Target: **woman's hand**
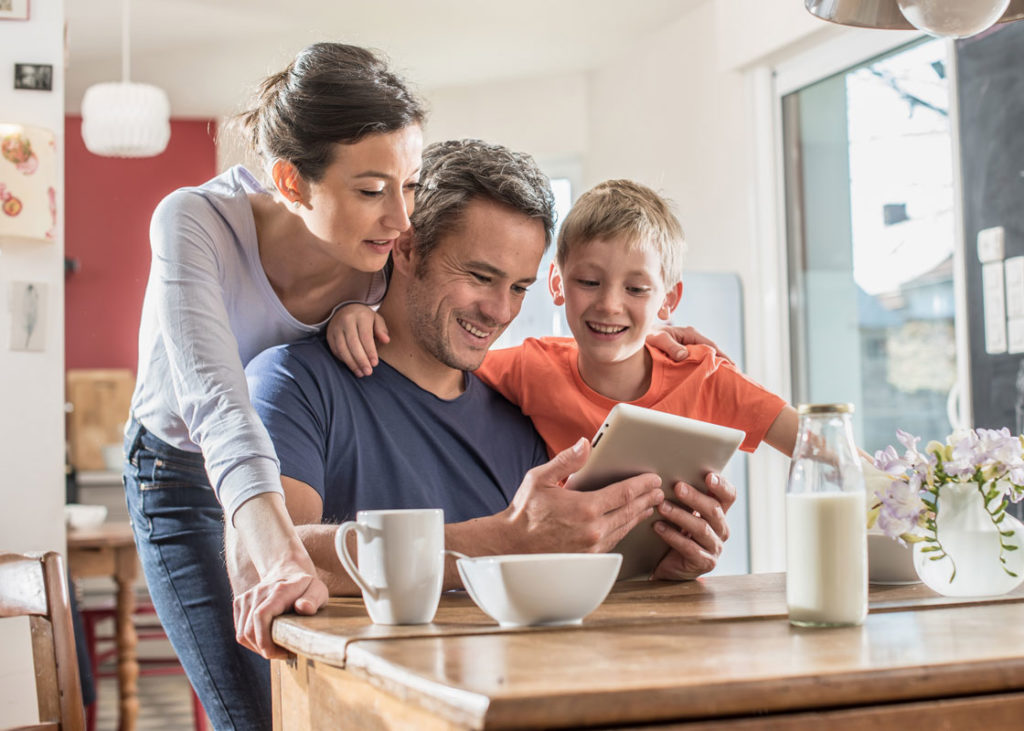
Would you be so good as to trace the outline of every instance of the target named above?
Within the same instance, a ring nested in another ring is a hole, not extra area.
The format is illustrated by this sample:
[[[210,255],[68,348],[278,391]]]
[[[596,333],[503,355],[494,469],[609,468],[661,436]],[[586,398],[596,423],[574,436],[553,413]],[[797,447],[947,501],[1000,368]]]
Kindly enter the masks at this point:
[[[332,317],[327,328],[327,341],[332,352],[340,360],[358,377],[372,375],[372,369],[378,364],[376,341],[383,343],[389,342],[389,336],[385,321],[380,315],[368,306],[358,303],[350,303],[339,308]]]
[[[237,642],[269,659],[286,657],[289,653],[273,643],[271,627],[274,618],[285,612],[293,610],[300,614],[313,615],[328,600],[328,591],[293,524],[281,495],[277,493],[262,493],[243,503],[225,525],[225,559],[234,596],[233,609]]]
[[[684,360],[688,354],[687,345],[706,345],[716,351],[719,356],[732,363],[730,358],[722,352],[714,342],[703,335],[693,327],[687,327],[667,325],[647,336],[646,342],[653,347],[663,352],[676,361]]]

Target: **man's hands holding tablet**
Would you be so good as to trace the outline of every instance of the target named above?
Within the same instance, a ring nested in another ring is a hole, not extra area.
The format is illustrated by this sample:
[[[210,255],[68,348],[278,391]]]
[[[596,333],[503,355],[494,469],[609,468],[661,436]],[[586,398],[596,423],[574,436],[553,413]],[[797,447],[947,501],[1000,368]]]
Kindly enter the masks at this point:
[[[563,487],[565,479],[585,464],[592,446],[583,438],[573,448],[566,450],[547,463],[529,471],[508,508],[495,516],[470,522],[473,538],[464,544],[477,554],[535,552],[609,552],[633,529],[655,531],[668,550],[653,571],[652,579],[689,580],[714,569],[728,534],[725,516],[735,501],[735,488],[717,473],[707,473],[705,480],[705,493],[684,482],[676,483],[672,492],[677,504],[665,499],[660,478],[654,473],[644,473],[611,483],[592,491],[581,492]],[[636,527],[653,517],[655,527]],[[460,543],[469,535],[450,536]],[[500,527],[489,523],[492,519],[500,519]]]
[[[653,528],[671,549],[654,570],[652,578],[658,580],[691,580],[714,569],[729,533],[725,515],[736,500],[736,489],[719,474],[711,472],[704,477],[706,494],[685,483],[678,483],[672,488],[679,506],[666,499],[658,508],[658,519]]]

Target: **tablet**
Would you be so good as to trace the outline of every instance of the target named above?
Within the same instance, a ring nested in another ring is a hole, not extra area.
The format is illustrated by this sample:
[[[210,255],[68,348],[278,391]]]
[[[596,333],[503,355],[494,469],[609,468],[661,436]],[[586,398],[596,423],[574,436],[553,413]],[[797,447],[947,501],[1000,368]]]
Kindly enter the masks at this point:
[[[676,482],[683,481],[703,491],[706,472],[721,472],[745,437],[744,431],[632,405],[620,403],[613,407],[592,441],[592,451],[584,467],[569,478],[567,488],[583,490],[593,490],[638,474],[650,472],[660,475],[666,498],[678,503],[671,490]],[[668,546],[651,526],[660,516],[656,512],[650,518],[640,523],[612,550],[623,555],[618,579],[647,578],[668,551]]]

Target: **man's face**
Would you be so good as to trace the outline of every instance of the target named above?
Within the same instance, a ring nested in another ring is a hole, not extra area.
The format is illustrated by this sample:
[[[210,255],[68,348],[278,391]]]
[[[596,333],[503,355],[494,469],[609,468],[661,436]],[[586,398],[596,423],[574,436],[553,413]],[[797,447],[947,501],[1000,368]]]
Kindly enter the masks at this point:
[[[470,202],[463,211],[460,225],[439,240],[425,262],[413,260],[414,274],[406,289],[406,305],[412,335],[420,347],[446,366],[460,370],[476,370],[489,348],[519,312],[527,287],[534,282],[545,243],[545,229],[540,221],[488,200],[477,199]]]

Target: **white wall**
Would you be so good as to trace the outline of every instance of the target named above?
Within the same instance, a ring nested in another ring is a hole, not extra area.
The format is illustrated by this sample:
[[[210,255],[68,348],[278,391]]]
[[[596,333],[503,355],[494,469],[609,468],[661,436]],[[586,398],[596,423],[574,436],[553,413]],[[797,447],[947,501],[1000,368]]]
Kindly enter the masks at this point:
[[[0,122],[22,123],[51,129],[57,134],[59,235],[54,243],[34,243],[0,238],[0,414],[0,551],[65,550],[63,511],[64,496],[63,279],[63,186],[64,54],[63,50],[64,0],[32,1],[29,21],[0,21]],[[26,624],[4,619],[0,623],[0,727],[30,723],[36,720],[35,696]],[[45,351],[41,352],[13,352],[8,349],[10,326],[8,298],[10,281],[46,282],[48,291]],[[53,91],[13,90],[12,81],[14,62],[53,64]]]
[[[583,158],[589,149],[587,82],[586,74],[578,73],[493,83],[483,86],[453,87],[434,89],[425,92],[431,110],[425,133],[428,141],[475,137],[502,144],[516,150],[528,151],[542,164]]]

